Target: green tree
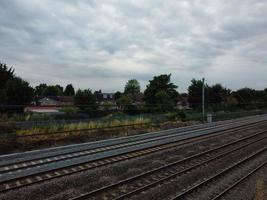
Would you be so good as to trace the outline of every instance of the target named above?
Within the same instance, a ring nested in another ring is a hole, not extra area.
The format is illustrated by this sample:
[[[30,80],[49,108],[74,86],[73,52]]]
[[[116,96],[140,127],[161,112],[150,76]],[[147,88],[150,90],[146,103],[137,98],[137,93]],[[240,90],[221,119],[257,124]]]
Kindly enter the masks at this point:
[[[144,92],[145,100],[146,104],[151,108],[149,109],[154,109],[155,105],[168,103],[168,110],[174,109],[174,107],[179,99],[179,94],[176,89],[179,87],[177,86],[172,83],[171,82],[170,77],[171,79],[171,74],[167,75],[168,74],[162,74],[164,75],[155,76],[152,81],[151,79],[146,87],[146,89]],[[164,106],[164,110],[165,112],[165,108]]]
[[[216,84],[208,88],[208,101],[213,104],[219,104],[226,101],[227,97],[230,95],[231,91],[229,89],[225,88],[220,84]]]
[[[191,79],[191,84],[188,88],[188,101],[190,105],[191,108],[196,109],[200,107],[201,107],[202,101],[202,90],[203,84],[202,80]],[[207,95],[207,91],[208,87],[209,86],[205,85],[205,95]]]
[[[265,105],[267,105],[267,88],[265,88],[264,91],[264,95],[263,100],[264,98]]]
[[[135,94],[140,93],[140,86],[139,82],[135,79],[132,79],[128,81],[125,86],[124,91],[125,94],[130,94],[134,95]]]
[[[231,92],[229,89],[225,88],[220,84],[216,84],[208,88],[208,94],[206,98],[207,98],[207,103],[208,101],[209,105],[207,105],[215,111],[224,109],[224,107],[227,102],[227,98],[230,96]]]
[[[0,89],[0,104],[5,104],[7,102],[7,98],[6,91],[5,89]]]
[[[71,85],[73,84],[68,84],[65,89],[64,91],[64,95],[69,96],[74,96],[75,95],[75,91],[73,86]]]
[[[163,112],[167,111],[172,110],[175,105],[175,101],[173,101],[169,95],[168,95],[166,91],[160,90],[162,91],[158,91],[155,95],[156,100],[157,98],[157,104],[159,104],[154,107],[156,107],[158,111],[163,111]]]
[[[121,110],[125,113],[132,115],[136,114],[140,114],[140,109],[138,109],[137,105],[134,103],[134,99],[132,94],[122,94],[120,98],[117,101],[117,105],[119,106],[120,110]]]
[[[122,93],[118,91],[114,94],[114,98],[117,102],[118,98],[119,100],[122,95]]]
[[[64,88],[61,86],[57,84],[57,85],[54,86],[57,87],[59,89],[60,93],[59,95],[63,95],[64,91]]]
[[[242,88],[233,93],[236,98],[237,99],[239,103],[243,103],[244,104],[249,103],[255,100],[255,90],[250,88]]]
[[[50,85],[52,86],[47,86],[44,91],[43,94],[45,96],[59,96],[63,94],[61,89],[57,86],[54,86]]]
[[[6,84],[6,92],[7,100],[8,104],[13,105],[27,105],[33,100],[34,92],[33,88],[29,86],[29,83],[21,79],[21,78],[16,77],[14,78],[9,80]]]
[[[15,105],[28,105],[33,99],[33,88],[29,86],[29,83],[14,75],[14,69],[10,68],[8,68],[6,64],[4,64],[0,63],[0,103],[2,104]],[[18,111],[15,107],[14,111],[16,110]],[[20,110],[21,111],[24,109]]]
[[[230,94],[227,98],[227,109],[231,111],[236,110],[238,107],[238,100],[234,97],[235,96],[231,94],[231,96]]]
[[[34,92],[35,96],[42,96],[43,95],[45,90],[47,87],[47,85],[43,83],[41,85],[40,83],[37,87],[36,85]]]
[[[74,101],[75,99],[75,104],[84,112],[90,115],[91,116],[95,116],[96,114],[97,109],[96,98],[95,96],[90,89],[87,89],[83,90],[79,89],[76,93],[75,96]]]
[[[14,73],[14,69],[10,68],[8,68],[6,64],[2,64],[0,61],[0,89],[4,89],[6,85],[7,81],[13,79],[15,77]]]

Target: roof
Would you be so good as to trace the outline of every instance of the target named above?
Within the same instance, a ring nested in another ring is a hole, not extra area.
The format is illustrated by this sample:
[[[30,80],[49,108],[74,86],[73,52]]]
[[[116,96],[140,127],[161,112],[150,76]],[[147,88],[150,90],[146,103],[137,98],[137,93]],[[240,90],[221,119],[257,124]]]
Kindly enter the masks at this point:
[[[48,99],[55,101],[64,102],[68,102],[73,103],[74,101],[74,97],[72,96],[43,96],[39,98],[38,101],[45,99],[45,98]]]

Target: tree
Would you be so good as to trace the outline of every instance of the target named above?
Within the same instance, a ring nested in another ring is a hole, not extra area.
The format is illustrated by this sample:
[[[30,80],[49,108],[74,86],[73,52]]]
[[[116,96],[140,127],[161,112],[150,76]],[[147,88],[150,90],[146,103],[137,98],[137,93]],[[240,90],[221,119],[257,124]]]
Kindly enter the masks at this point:
[[[219,84],[216,84],[208,88],[208,101],[213,104],[219,104],[226,101],[227,97],[229,96],[231,91],[228,89],[221,86],[223,85]]]
[[[34,92],[33,88],[29,86],[29,83],[21,79],[21,78],[16,77],[14,78],[9,80],[6,84],[6,92],[7,100],[8,104],[13,105],[26,105],[30,103],[33,99],[33,96]]]
[[[0,89],[4,89],[7,82],[9,80],[13,79],[15,77],[14,73],[14,69],[10,68],[12,67],[8,68],[6,64],[2,64],[0,61]]]
[[[64,91],[64,95],[69,96],[74,96],[75,95],[75,91],[72,85],[73,84],[68,84],[65,89]]]
[[[209,107],[213,109],[214,111],[218,110],[223,109],[223,103],[226,103],[227,101],[227,99],[230,95],[231,91],[229,89],[225,88],[220,84],[216,84],[208,88],[208,94],[206,98],[207,98],[207,102],[209,103]]]
[[[0,104],[5,104],[7,102],[7,98],[6,91],[5,89],[0,89]]]
[[[234,92],[233,93],[234,97],[238,100],[239,104],[247,105],[253,102],[254,100],[255,102],[255,97],[256,91],[254,89],[248,88],[242,88]]]
[[[43,95],[45,90],[47,87],[47,85],[43,83],[41,85],[40,83],[37,87],[36,85],[34,92],[35,96],[42,96]]]
[[[152,109],[153,109],[155,105],[168,103],[171,106],[168,106],[168,110],[172,110],[179,99],[179,93],[175,90],[179,87],[170,82],[170,80],[171,74],[167,75],[167,74],[157,76],[153,77],[153,80],[150,80],[148,85],[146,86],[146,90],[144,91],[145,101],[148,106]]]
[[[164,112],[169,110],[173,109],[173,108],[175,105],[175,103],[167,93],[166,91],[160,90],[162,91],[158,91],[155,95],[155,97],[157,100],[156,110],[160,111],[164,111]]]
[[[63,94],[61,89],[57,86],[47,86],[44,91],[43,94],[45,96],[59,96]]]
[[[118,91],[114,94],[114,98],[117,102],[118,98],[119,100],[120,98],[122,95],[123,94],[119,91]]]
[[[230,94],[227,98],[227,107],[226,108],[231,111],[232,111],[238,108],[238,100],[234,97],[235,96],[231,94],[231,96]]]
[[[76,93],[75,96],[74,101],[75,99],[75,104],[84,112],[90,115],[91,116],[95,116],[96,114],[97,106],[96,102],[96,98],[95,96],[90,89],[87,89],[83,90],[79,89]]]
[[[75,104],[78,105],[83,105],[81,106],[93,104],[96,102],[96,98],[95,97],[90,89],[86,89],[84,90],[79,89],[76,93],[75,98]]]
[[[124,91],[125,94],[130,94],[134,95],[135,94],[140,93],[140,86],[139,82],[135,79],[132,79],[128,81],[125,86]]]
[[[63,92],[64,88],[63,87],[57,84],[55,87],[57,87],[60,92],[59,91],[60,94],[58,95],[63,95],[64,91]]]
[[[202,93],[203,81],[201,80],[192,79],[191,81],[191,85],[188,88],[188,101],[190,105],[193,109],[197,109],[197,108],[201,107],[202,103]],[[205,95],[207,92],[208,87],[206,84],[205,87]]]
[[[264,95],[263,100],[264,98],[265,105],[267,105],[267,88],[265,88],[264,91]]]
[[[0,63],[0,103],[2,104],[15,105],[26,105],[30,103],[33,99],[33,88],[29,86],[29,83],[14,75],[14,69],[10,68],[8,68],[6,64],[4,64]],[[13,110],[20,111],[24,110],[20,108],[21,109],[14,108]]]

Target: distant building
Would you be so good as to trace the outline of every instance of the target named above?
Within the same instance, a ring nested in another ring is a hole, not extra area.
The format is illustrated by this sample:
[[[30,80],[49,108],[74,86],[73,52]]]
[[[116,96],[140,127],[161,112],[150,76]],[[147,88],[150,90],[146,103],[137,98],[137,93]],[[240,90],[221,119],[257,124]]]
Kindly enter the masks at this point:
[[[42,106],[70,106],[74,105],[74,97],[70,96],[44,96],[46,97],[42,97],[37,100],[37,105]]]
[[[100,92],[102,93],[96,93],[96,98],[98,102],[106,101],[113,102],[115,101],[115,94],[113,93],[104,93]]]

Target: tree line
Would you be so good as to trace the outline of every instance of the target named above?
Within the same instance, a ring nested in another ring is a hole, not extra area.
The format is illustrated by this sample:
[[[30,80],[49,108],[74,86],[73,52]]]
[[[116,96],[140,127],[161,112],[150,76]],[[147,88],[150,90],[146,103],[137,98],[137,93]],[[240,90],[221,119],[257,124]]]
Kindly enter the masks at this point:
[[[202,90],[203,84],[202,80],[192,79],[187,93],[178,93],[178,86],[171,82],[171,74],[163,74],[158,76],[154,76],[152,80],[149,81],[143,93],[141,91],[139,82],[135,79],[129,80],[125,85],[123,93],[118,91],[114,94],[116,105],[122,110],[131,114],[139,112],[141,107],[144,112],[164,112],[174,110],[179,102],[183,105],[189,104],[190,108],[197,110],[201,108],[202,100]],[[59,85],[48,85],[44,83],[39,85],[34,88],[26,81],[15,75],[13,68],[9,67],[5,64],[0,63],[0,105],[28,105],[33,101],[43,96],[73,96],[75,104],[83,111],[89,113],[96,112],[99,108],[97,102],[97,96],[101,94],[101,90],[93,92],[89,89],[81,89],[75,90],[72,84],[68,84],[65,88]],[[249,88],[244,88],[234,91],[224,87],[220,84],[209,85],[205,83],[205,93],[206,99],[205,104],[207,108],[213,111],[255,108],[266,107],[267,97],[267,88],[263,90],[256,90]]]

